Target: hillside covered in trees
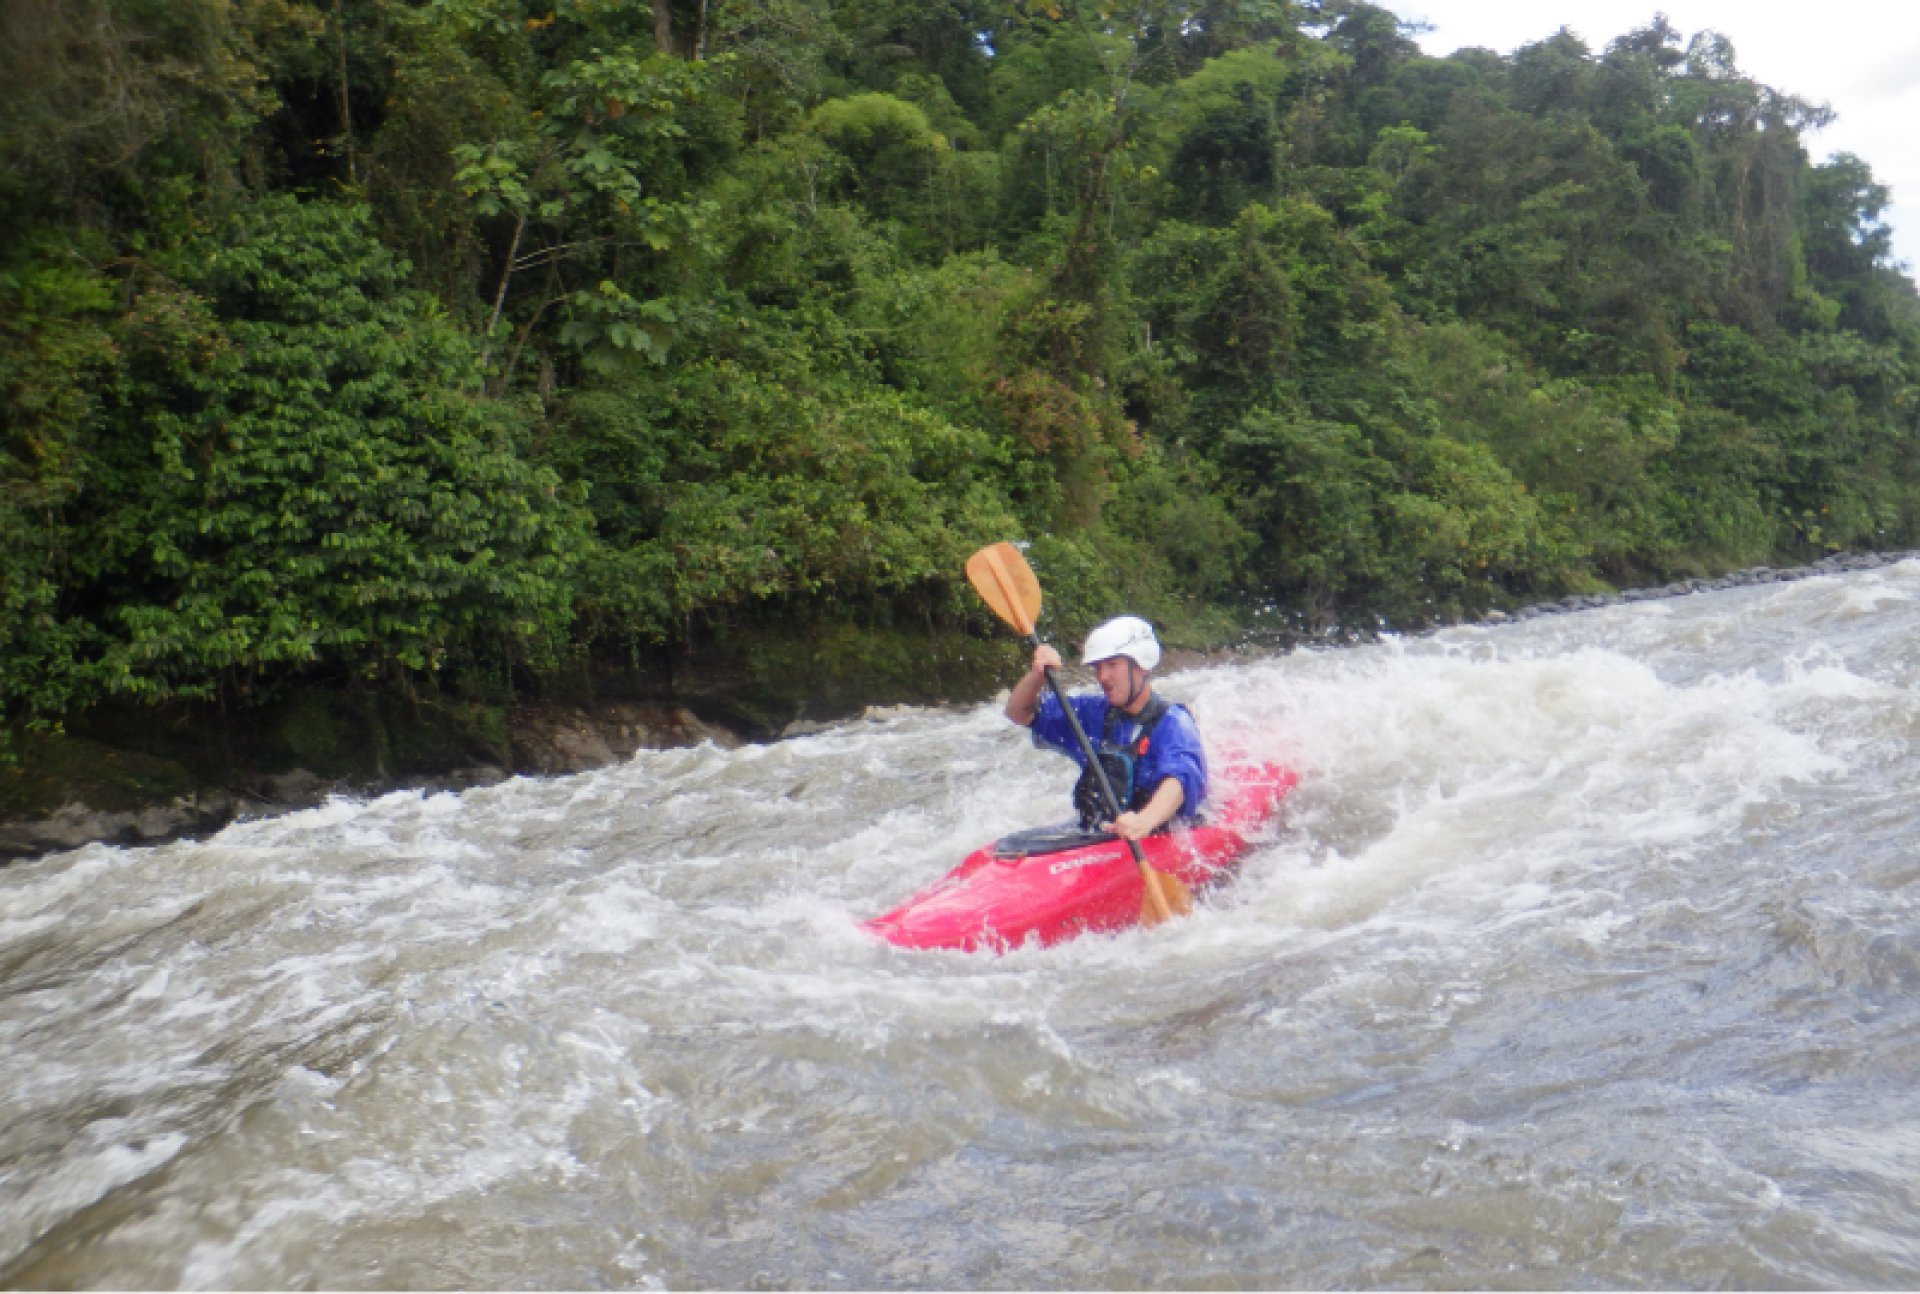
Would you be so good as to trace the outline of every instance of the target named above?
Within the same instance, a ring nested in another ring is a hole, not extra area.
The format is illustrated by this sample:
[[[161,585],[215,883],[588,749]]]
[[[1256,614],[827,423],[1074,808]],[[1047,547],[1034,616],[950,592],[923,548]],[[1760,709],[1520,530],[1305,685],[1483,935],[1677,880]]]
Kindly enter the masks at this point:
[[[613,676],[664,678],[707,651],[777,663],[783,642],[826,643],[881,669],[882,642],[960,641],[989,627],[959,576],[967,553],[999,538],[1029,539],[1056,636],[1126,607],[1196,644],[1247,628],[1413,625],[1563,593],[1920,542],[1920,310],[1878,220],[1889,195],[1857,158],[1812,164],[1804,137],[1826,110],[1743,76],[1728,40],[1658,18],[1596,50],[1566,32],[1515,51],[1423,57],[1393,13],[1353,0],[1148,0],[1129,6],[1056,0],[187,0],[11,0],[0,59],[0,708],[15,734],[110,707],[212,705],[230,713],[342,689],[491,703]],[[901,675],[938,659],[902,647]]]

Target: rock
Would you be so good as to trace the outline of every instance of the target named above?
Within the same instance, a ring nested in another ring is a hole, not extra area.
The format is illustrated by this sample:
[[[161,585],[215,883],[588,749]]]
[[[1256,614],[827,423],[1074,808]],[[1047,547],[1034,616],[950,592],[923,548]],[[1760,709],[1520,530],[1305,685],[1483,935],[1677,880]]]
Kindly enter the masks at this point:
[[[457,792],[476,787],[494,785],[508,779],[513,775],[506,769],[495,765],[481,764],[423,780],[419,788],[428,793]]]
[[[829,722],[808,720],[796,720],[789,723],[781,730],[780,739],[786,740],[823,733],[837,725]]]
[[[545,749],[534,752],[535,771],[546,773],[575,773],[602,767],[615,761],[615,753],[603,735],[591,721],[584,719],[577,724],[556,724],[549,727]]]
[[[667,749],[709,743],[729,750],[743,744],[737,735],[703,721],[683,706],[619,701],[590,709],[579,707],[517,707],[511,717],[512,762],[515,773],[538,775],[581,773],[627,759],[641,749]]]
[[[149,845],[217,829],[235,818],[235,799],[222,792],[210,792],[146,806],[135,810],[97,810],[78,800],[70,800],[46,817],[0,822],[0,859],[12,859],[77,848],[96,842]]]
[[[302,806],[318,803],[329,791],[329,784],[310,770],[299,768],[286,773],[268,776],[259,781],[263,799],[275,805]]]

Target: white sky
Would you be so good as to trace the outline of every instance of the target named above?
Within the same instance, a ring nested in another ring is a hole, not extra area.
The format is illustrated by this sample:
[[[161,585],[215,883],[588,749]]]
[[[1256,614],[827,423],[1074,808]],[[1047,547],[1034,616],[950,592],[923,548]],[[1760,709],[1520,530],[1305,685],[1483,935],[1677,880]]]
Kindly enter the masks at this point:
[[[1767,87],[1830,106],[1838,116],[1832,125],[1804,138],[1815,162],[1849,151],[1867,161],[1876,181],[1891,188],[1893,199],[1881,217],[1893,230],[1894,259],[1907,263],[1909,277],[1920,275],[1920,78],[1920,0],[1855,0],[1830,7],[1772,0],[1378,0],[1403,20],[1428,23],[1433,30],[1415,36],[1425,53],[1441,57],[1461,47],[1483,46],[1505,54],[1567,26],[1596,54],[1625,32],[1647,26],[1662,11],[1685,39],[1702,30],[1715,30],[1731,41],[1741,71]]]

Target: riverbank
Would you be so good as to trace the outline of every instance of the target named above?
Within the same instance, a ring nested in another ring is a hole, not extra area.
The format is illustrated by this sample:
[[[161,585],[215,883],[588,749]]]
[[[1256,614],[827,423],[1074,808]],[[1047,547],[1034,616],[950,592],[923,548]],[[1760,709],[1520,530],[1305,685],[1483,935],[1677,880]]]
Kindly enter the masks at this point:
[[[146,845],[208,834],[237,819],[265,817],[314,806],[336,795],[367,797],[398,790],[457,790],[514,777],[571,775],[631,758],[636,751],[711,743],[725,747],[771,740],[857,715],[870,705],[959,703],[989,694],[1016,656],[1013,644],[913,628],[813,624],[800,631],[711,638],[696,653],[629,660],[623,668],[555,683],[553,696],[492,704],[347,686],[301,692],[266,705],[230,710],[209,706],[101,706],[70,719],[58,733],[2,733],[0,773],[0,863],[91,844]]]
[[[949,640],[909,643],[895,635],[887,659],[874,660],[871,645],[831,636],[797,644],[781,655],[718,652],[701,672],[681,665],[672,694],[580,701],[530,702],[495,708],[386,700],[342,693],[310,694],[237,722],[187,711],[100,714],[60,735],[27,735],[15,767],[0,769],[0,863],[93,844],[146,845],[209,834],[237,819],[269,816],[310,807],[336,795],[369,796],[403,789],[456,790],[520,776],[565,776],[624,761],[639,751],[711,743],[726,748],[798,735],[856,715],[871,705],[965,703],[992,695],[1016,660],[1009,647]],[[1498,623],[1889,565],[1915,553],[1840,554],[1804,567],[1763,567],[1606,594],[1577,595],[1482,616],[1481,623]],[[1169,650],[1165,669],[1175,670],[1293,649],[1300,641],[1277,632],[1209,650]],[[1347,633],[1324,641],[1369,642],[1381,634]]]
[[[581,772],[629,758],[641,749],[712,743],[728,748],[743,743],[740,733],[702,720],[686,706],[614,701],[594,707],[555,704],[510,706],[496,720],[509,734],[496,743],[481,739],[478,731],[450,722],[380,723],[390,744],[397,725],[406,741],[433,738],[452,745],[436,757],[416,751],[401,759],[375,754],[381,741],[362,713],[337,717],[335,740],[359,743],[367,753],[365,761],[327,753],[300,763],[272,757],[258,770],[236,771],[229,761],[211,775],[192,761],[87,735],[28,736],[17,768],[0,771],[10,813],[0,820],[0,863],[99,842],[138,846],[207,835],[238,819],[265,817],[314,806],[335,795],[375,795],[398,789],[455,790],[502,781],[511,776],[555,776]],[[184,737],[206,735],[190,724]]]

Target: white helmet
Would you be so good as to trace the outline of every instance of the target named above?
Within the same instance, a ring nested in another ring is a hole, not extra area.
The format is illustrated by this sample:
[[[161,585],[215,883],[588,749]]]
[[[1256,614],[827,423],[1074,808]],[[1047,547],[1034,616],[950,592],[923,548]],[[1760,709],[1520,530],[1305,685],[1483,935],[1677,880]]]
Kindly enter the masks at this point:
[[[1161,649],[1151,625],[1137,616],[1121,616],[1101,624],[1091,632],[1085,642],[1082,663],[1089,665],[1118,656],[1127,656],[1143,669],[1150,671],[1156,667],[1161,657]]]

